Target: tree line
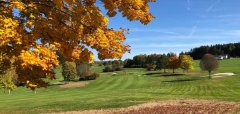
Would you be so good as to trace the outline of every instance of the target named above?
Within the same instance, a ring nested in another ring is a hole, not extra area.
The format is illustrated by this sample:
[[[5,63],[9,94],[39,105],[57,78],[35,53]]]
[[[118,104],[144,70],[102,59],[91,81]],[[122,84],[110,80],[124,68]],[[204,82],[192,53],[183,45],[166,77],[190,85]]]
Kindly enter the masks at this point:
[[[227,44],[219,44],[208,46],[202,46],[195,48],[192,49],[188,52],[183,53],[185,52],[180,53],[183,54],[187,54],[194,58],[193,59],[197,60],[202,58],[206,53],[209,53],[213,55],[229,55],[229,57],[240,57],[240,43],[231,43]]]
[[[192,57],[189,56],[191,55],[183,55],[177,56],[177,55],[173,53],[169,53],[167,54],[157,54],[145,55],[147,54],[137,55],[132,58],[134,59],[126,59],[123,63],[125,68],[145,68],[148,70],[164,70],[165,73],[166,71],[166,69],[172,69],[174,74],[175,70],[176,69],[180,68],[186,71],[190,69],[193,69],[193,61]]]

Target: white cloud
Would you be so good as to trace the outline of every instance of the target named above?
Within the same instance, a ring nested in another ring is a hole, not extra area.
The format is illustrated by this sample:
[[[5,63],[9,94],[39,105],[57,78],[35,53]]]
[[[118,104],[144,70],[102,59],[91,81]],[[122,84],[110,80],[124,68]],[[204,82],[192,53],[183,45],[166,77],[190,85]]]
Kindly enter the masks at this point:
[[[189,35],[189,38],[193,38],[192,37],[195,33],[198,27],[199,21],[193,26],[193,27]]]
[[[208,7],[206,11],[208,12],[212,11],[215,6],[221,2],[221,0],[215,0],[215,2]]]

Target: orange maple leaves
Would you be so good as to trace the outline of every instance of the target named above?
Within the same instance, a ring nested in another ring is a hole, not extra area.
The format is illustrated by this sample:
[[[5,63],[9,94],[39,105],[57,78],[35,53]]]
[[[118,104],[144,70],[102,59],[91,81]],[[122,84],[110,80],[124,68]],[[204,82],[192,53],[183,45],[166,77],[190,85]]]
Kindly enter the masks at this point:
[[[19,76],[19,80],[27,85],[27,81],[32,84],[37,85],[37,87],[45,86],[42,79],[47,78],[53,79],[54,77],[51,69],[59,64],[58,63],[56,52],[57,51],[63,55],[68,59],[72,61],[87,62],[94,62],[94,56],[92,50],[96,50],[99,59],[104,59],[121,58],[123,54],[130,51],[129,45],[125,44],[124,42],[126,38],[124,34],[127,31],[122,29],[116,30],[107,28],[108,23],[108,18],[104,15],[96,4],[96,0],[83,0],[79,1],[75,0],[61,0],[45,1],[43,0],[39,1],[29,0],[25,1],[17,0],[10,0],[0,2],[0,7],[3,11],[0,12],[0,49],[5,55],[14,60],[12,64],[17,68],[16,70]],[[111,17],[115,15],[117,10],[122,13],[123,17],[127,17],[128,20],[139,20],[141,23],[146,24],[150,22],[154,18],[149,12],[149,8],[148,4],[151,0],[100,0],[108,11],[107,15]],[[12,14],[12,10],[17,10],[18,16]]]

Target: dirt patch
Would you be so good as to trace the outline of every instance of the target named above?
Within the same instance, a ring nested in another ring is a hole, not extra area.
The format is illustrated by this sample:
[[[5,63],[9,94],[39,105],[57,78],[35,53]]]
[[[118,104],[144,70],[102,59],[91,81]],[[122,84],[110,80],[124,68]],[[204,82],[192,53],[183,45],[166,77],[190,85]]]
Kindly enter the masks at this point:
[[[193,76],[200,76],[205,74],[207,73],[199,72],[190,72],[185,74],[188,74],[186,75]]]
[[[64,88],[72,88],[81,87],[85,87],[89,82],[84,81],[86,82],[80,81],[82,82],[72,82],[61,85],[59,85],[59,87]]]
[[[137,106],[133,106],[126,108],[111,109],[101,110],[94,110],[78,111],[74,111],[58,113],[59,114],[222,114],[226,114],[239,113],[240,109],[240,105],[239,103],[231,102],[215,101],[203,100],[192,100],[186,99],[188,100],[172,100],[164,101],[149,103],[142,104]]]

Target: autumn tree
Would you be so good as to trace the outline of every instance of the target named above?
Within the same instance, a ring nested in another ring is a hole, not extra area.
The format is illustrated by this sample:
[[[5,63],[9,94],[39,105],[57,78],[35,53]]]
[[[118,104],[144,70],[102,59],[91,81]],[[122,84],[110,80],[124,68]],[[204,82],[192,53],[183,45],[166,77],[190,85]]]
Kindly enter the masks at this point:
[[[0,0],[0,51],[5,55],[8,60],[11,60],[11,64],[15,66],[19,81],[24,84],[30,83],[39,87],[47,87],[47,83],[44,82],[43,78],[55,79],[52,69],[59,64],[57,59],[56,50],[70,61],[89,62],[93,61],[94,56],[91,50],[97,50],[99,60],[117,58],[121,58],[123,54],[130,51],[129,46],[124,43],[125,37],[126,29],[115,30],[107,27],[108,23],[108,18],[104,15],[96,4],[96,0]],[[107,17],[114,17],[117,13],[120,13],[130,21],[138,20],[143,24],[147,24],[154,18],[149,12],[148,2],[153,2],[156,0],[100,0],[107,12]]]
[[[167,61],[168,68],[172,69],[173,71],[173,73],[175,73],[175,69],[178,69],[180,66],[179,59],[176,55],[172,55],[174,56],[170,56],[168,59],[168,63]]]
[[[8,90],[8,94],[10,95],[12,90],[13,90],[17,87],[16,86],[13,80],[13,75],[14,75],[10,70],[8,71],[7,72],[7,73],[3,75],[4,74],[0,75],[0,88],[3,88],[4,90]]]
[[[3,54],[0,50],[0,75],[3,74],[4,74],[8,71],[7,70],[11,68],[11,60],[7,58],[6,54]]]
[[[180,68],[184,70],[182,71],[187,71],[191,69],[193,69],[193,60],[191,56],[189,55],[180,55],[179,58]]]
[[[217,69],[219,65],[217,59],[211,54],[205,54],[202,58],[200,62],[200,67],[203,71],[204,70],[208,71],[209,75],[209,79],[211,79],[211,73],[212,71]]]
[[[77,74],[76,63],[74,62],[65,61],[62,65],[62,75],[65,81],[68,81],[73,80],[77,78]]]

